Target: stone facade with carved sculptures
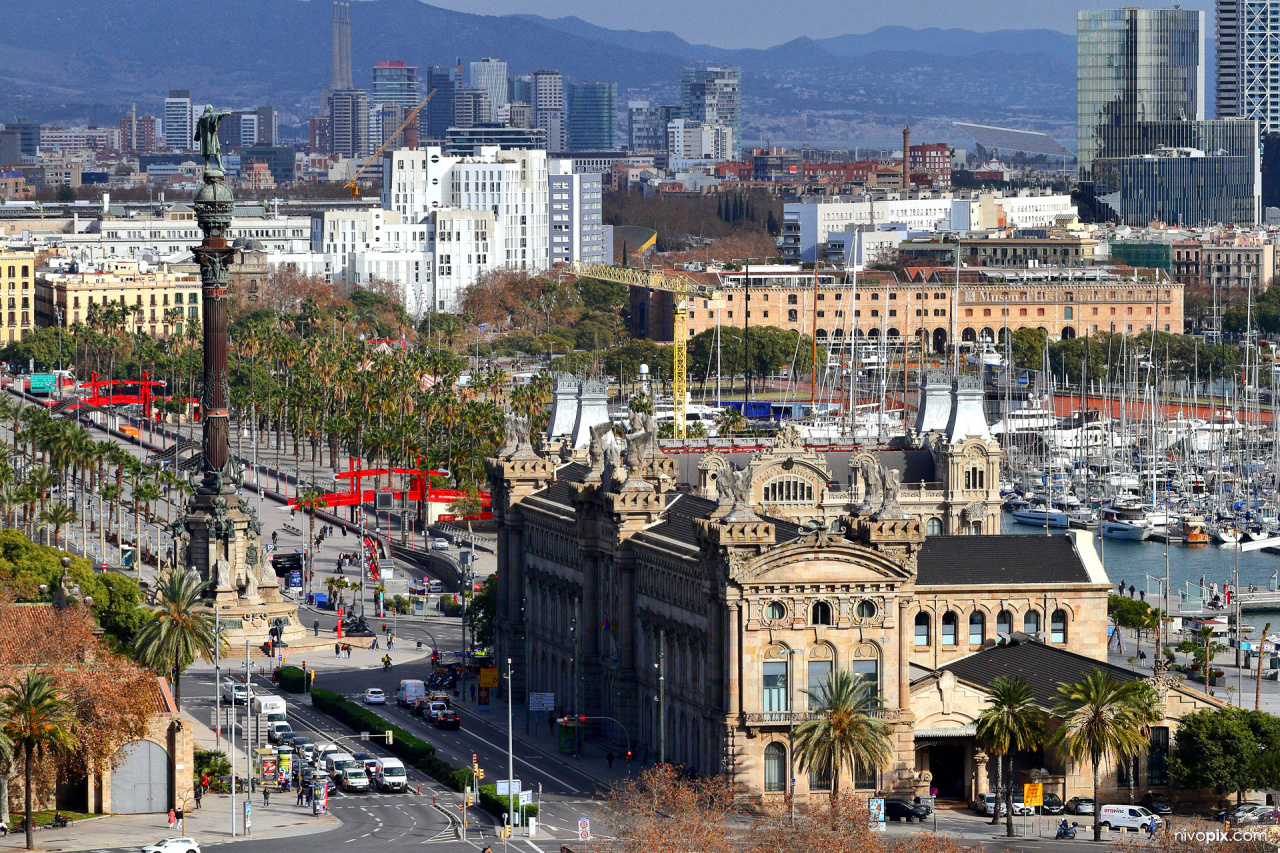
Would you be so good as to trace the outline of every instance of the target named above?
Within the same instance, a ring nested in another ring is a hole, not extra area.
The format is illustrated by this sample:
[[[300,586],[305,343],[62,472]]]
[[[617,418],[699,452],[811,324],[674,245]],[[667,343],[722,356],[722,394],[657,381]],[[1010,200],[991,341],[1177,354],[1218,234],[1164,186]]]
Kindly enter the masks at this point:
[[[879,716],[891,727],[895,755],[886,767],[843,769],[840,789],[922,794],[974,801],[993,788],[995,767],[975,745],[974,726],[991,680],[1006,671],[1072,678],[1106,662],[1108,580],[1088,534],[998,536],[996,477],[999,455],[967,383],[956,382],[948,397],[940,376],[925,379],[932,388],[915,429],[901,444],[847,454],[850,489],[833,489],[827,458],[805,448],[793,430],[783,428],[770,448],[745,460],[707,456],[697,462],[694,482],[681,482],[681,462],[656,447],[656,423],[633,414],[622,453],[612,432],[595,433],[585,456],[571,463],[537,453],[521,416],[509,416],[507,445],[487,465],[499,535],[497,657],[513,659],[515,701],[532,692],[553,693],[557,712],[618,721],[601,729],[621,756],[629,740],[639,762],[665,759],[704,774],[726,774],[743,800],[759,803],[786,798],[791,779],[800,800],[832,788],[831,772],[793,764],[792,727],[811,717],[810,697],[835,669],[851,670],[875,685]],[[1065,768],[1051,755],[1035,755],[1014,772],[1040,774],[1065,799],[1089,785],[1089,768]],[[1178,693],[1178,710],[1215,701],[1165,679],[1161,690]],[[927,456],[934,489],[911,487]]]

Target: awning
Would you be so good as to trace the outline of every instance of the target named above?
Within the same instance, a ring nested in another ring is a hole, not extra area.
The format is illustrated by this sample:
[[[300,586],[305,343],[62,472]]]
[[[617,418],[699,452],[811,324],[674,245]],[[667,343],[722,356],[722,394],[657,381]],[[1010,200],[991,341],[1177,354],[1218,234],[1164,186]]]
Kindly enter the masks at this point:
[[[976,723],[971,723],[961,727],[955,727],[924,729],[916,729],[913,736],[917,742],[923,739],[938,739],[951,738],[972,737],[976,735]]]

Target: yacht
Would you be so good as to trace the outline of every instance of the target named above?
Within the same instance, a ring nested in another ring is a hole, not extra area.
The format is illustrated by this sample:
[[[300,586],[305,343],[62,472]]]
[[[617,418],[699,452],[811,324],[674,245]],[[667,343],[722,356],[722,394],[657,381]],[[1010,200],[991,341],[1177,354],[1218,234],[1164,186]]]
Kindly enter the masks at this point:
[[[1209,538],[1204,517],[1196,514],[1183,515],[1171,531],[1173,535],[1181,537],[1187,545],[1197,545],[1209,543]]]
[[[1013,509],[1011,514],[1016,522],[1032,526],[1064,529],[1070,527],[1070,517],[1067,512],[1055,509],[1049,506],[1043,498],[1037,498],[1027,506]]]
[[[1109,538],[1142,541],[1148,538],[1152,532],[1152,526],[1148,520],[1146,511],[1141,507],[1122,504],[1113,504],[1102,509],[1100,528],[1102,536]]]
[[[1015,435],[1037,433],[1055,427],[1060,420],[1043,401],[1029,401],[1025,407],[1009,411],[1002,419],[990,427],[992,435],[997,436],[1005,434]]]

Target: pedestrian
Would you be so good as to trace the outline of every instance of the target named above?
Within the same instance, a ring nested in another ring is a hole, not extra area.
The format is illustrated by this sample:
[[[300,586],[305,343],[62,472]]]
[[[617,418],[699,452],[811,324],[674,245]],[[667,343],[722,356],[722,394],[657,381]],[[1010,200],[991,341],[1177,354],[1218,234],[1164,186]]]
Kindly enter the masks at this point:
[[[264,786],[262,791],[263,797],[263,805],[265,809],[269,804],[269,790]]]
[[[313,624],[314,634],[317,638],[319,631],[320,627],[319,618],[315,619]]]
[[[1125,582],[1122,578],[1118,585],[1118,594],[1123,595],[1125,591]]]
[[[1139,650],[1139,657],[1140,665],[1145,666],[1147,657],[1145,650]]]
[[[1140,590],[1139,592],[1139,596],[1140,600],[1145,601],[1145,590]]]
[[[609,769],[611,770],[613,766],[614,760],[614,755],[610,750],[606,756],[606,761]]]
[[[194,792],[194,800],[196,809],[200,809],[202,797],[203,795],[202,786],[196,785]]]
[[[340,658],[341,656],[342,647],[340,643],[335,643],[335,658]]]
[[[296,804],[299,808],[304,805],[305,795],[303,788],[300,786],[297,793]]]
[[[1134,598],[1136,592],[1136,588],[1133,584],[1129,584],[1129,596],[1131,599]]]
[[[388,640],[388,650],[395,650],[395,634],[390,634]]]
[[[174,829],[176,825],[176,816],[175,811],[171,808],[168,812],[168,821],[170,832]]]
[[[1150,839],[1154,840],[1156,831],[1156,825],[1154,820],[1149,822],[1147,827],[1149,840]]]
[[[471,701],[476,701],[477,690],[477,686],[474,682],[470,686]]]

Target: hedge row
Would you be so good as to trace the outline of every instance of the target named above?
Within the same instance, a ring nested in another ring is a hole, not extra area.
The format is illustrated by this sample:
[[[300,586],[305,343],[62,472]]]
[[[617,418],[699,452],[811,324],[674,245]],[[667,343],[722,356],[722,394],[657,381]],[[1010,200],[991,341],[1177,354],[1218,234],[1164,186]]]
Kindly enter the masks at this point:
[[[500,817],[507,814],[511,804],[509,796],[497,796],[497,785],[482,785],[479,789],[479,799],[481,807],[493,815]],[[529,817],[538,817],[538,806],[532,803],[524,807],[524,816]],[[518,802],[514,805],[517,812],[521,811]]]
[[[455,791],[463,791],[469,771],[456,768],[436,756],[434,747],[405,730],[388,722],[377,714],[330,691],[316,688],[311,693],[313,706],[357,731],[383,734],[388,731],[392,731],[393,741],[387,748],[402,760]]]
[[[279,669],[277,676],[277,683],[281,689],[287,692],[296,694],[305,692],[304,675],[303,670],[297,667],[287,666]]]

